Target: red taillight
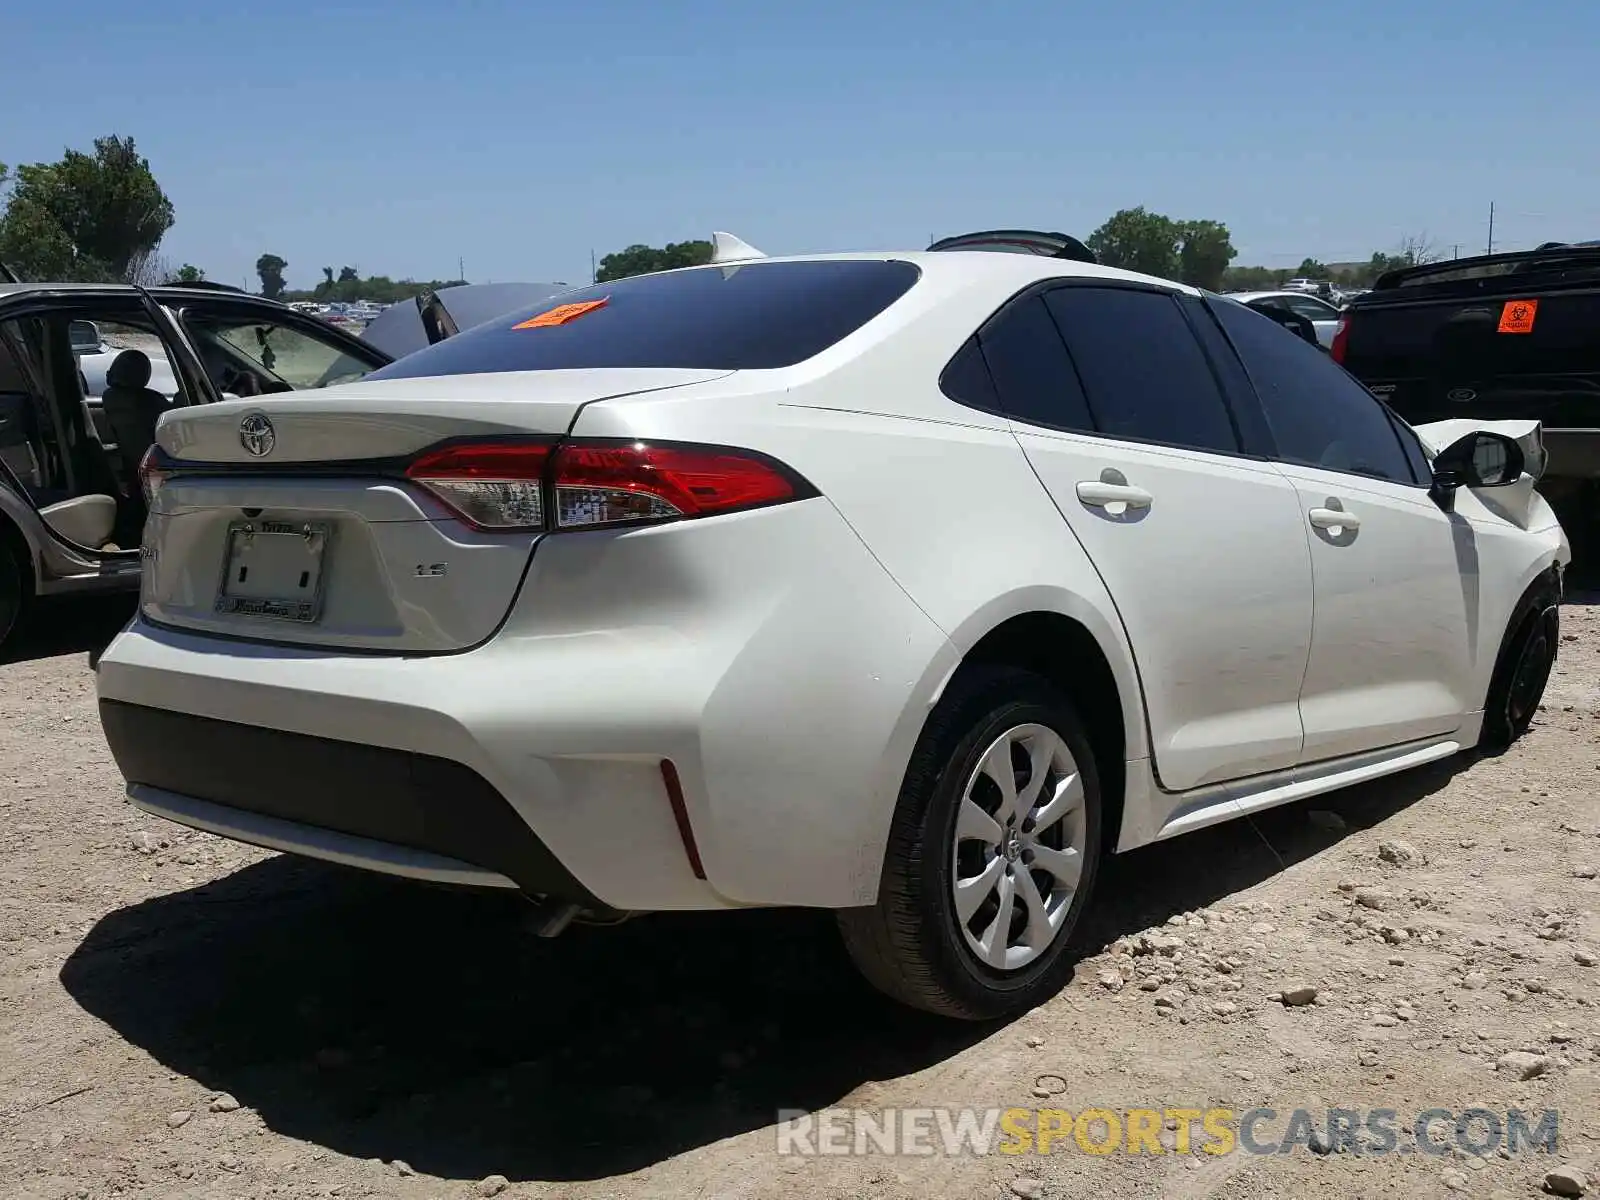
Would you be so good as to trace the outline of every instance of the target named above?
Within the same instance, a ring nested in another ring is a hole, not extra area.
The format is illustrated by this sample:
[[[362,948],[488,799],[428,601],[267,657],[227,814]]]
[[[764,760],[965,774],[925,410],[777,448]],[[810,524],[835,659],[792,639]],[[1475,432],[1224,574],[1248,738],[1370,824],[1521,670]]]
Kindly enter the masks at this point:
[[[157,465],[157,448],[153,443],[143,455],[137,469],[138,478],[147,506],[152,505],[168,474]]]
[[[489,530],[532,529],[545,527],[543,476],[552,449],[548,443],[463,443],[423,454],[406,469],[406,476],[426,488],[473,527]]]
[[[641,442],[619,443],[574,442],[557,448],[553,465],[557,526],[562,529],[604,526],[724,513],[797,499],[797,484],[787,472],[762,456],[720,447],[689,447],[653,445]]]
[[[1333,360],[1342,365],[1346,359],[1350,317],[1348,313],[1341,313],[1337,325],[1330,349],[1330,353]]]
[[[804,481],[763,455],[724,447],[581,440],[553,445],[545,442],[461,443],[424,453],[405,470],[407,478],[425,487],[469,524],[483,530],[601,528],[721,514],[785,502],[811,493]]]

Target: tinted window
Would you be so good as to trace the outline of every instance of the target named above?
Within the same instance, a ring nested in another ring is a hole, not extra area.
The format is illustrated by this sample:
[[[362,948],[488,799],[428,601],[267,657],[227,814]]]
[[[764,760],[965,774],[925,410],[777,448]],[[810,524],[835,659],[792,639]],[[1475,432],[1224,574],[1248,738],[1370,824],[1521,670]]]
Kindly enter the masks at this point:
[[[959,403],[978,409],[993,412],[1002,411],[992,378],[983,356],[978,337],[973,335],[946,367],[940,378],[940,385],[945,394]]]
[[[1283,303],[1285,307],[1313,321],[1332,321],[1338,319],[1338,310],[1331,306],[1308,296],[1296,296],[1284,299]]]
[[[1042,298],[1036,295],[1012,304],[980,331],[980,343],[1005,413],[1016,420],[1064,429],[1090,430],[1094,428],[1080,385],[1061,338]]]
[[[1067,287],[1048,292],[1047,299],[1076,365],[1098,430],[1110,436],[1125,437],[1222,452],[1237,452],[1239,447],[1233,424],[1211,368],[1173,297],[1165,293],[1113,288]]]
[[[1390,411],[1389,416],[1398,436],[1412,472],[1413,482],[1422,483],[1431,483],[1432,475],[1432,466],[1423,448],[1418,435],[1397,416]]]
[[[1407,483],[1414,482],[1410,466],[1388,415],[1376,399],[1322,352],[1266,318],[1234,302],[1215,300],[1212,305],[1241,357],[1255,387],[1282,461]]]
[[[919,271],[909,263],[878,260],[844,260],[737,264],[634,277],[559,294],[528,309],[500,317],[407,357],[369,376],[374,379],[512,371],[621,367],[756,369],[789,366],[819,354],[886,309],[915,283]],[[558,306],[601,303],[564,322],[517,328]]]
[[[1247,453],[1264,455],[1270,451],[1272,444],[1271,435],[1254,397],[1251,383],[1234,351],[1213,315],[1201,299],[1181,294],[1178,301],[1229,399],[1242,450]]]

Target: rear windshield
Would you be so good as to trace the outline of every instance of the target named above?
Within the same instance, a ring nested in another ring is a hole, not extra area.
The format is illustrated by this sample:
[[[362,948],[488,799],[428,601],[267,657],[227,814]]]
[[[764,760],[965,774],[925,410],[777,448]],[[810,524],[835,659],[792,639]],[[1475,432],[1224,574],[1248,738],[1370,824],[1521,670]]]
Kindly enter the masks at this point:
[[[827,349],[888,308],[916,282],[920,271],[908,262],[878,260],[835,260],[731,264],[634,277],[563,293],[471,329],[403,358],[367,377],[375,379],[561,369],[650,367],[731,370],[777,368],[797,364]]]

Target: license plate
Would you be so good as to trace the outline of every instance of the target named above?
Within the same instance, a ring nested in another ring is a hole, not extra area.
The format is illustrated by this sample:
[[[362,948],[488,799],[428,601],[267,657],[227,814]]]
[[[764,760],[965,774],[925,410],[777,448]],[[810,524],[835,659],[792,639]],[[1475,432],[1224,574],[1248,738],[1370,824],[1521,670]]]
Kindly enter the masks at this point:
[[[214,608],[220,613],[255,616],[305,623],[316,622],[321,611],[324,556],[329,536],[329,525],[313,523],[251,521],[231,523],[228,532],[223,576]]]

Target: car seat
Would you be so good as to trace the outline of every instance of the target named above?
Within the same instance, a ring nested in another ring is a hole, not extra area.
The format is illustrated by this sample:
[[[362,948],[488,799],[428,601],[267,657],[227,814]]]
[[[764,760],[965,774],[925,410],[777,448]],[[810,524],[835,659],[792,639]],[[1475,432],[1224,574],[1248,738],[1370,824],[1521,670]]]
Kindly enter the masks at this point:
[[[97,550],[105,546],[115,527],[119,509],[115,498],[103,495],[86,495],[53,504],[39,510],[42,517],[60,536],[78,545]]]
[[[101,397],[101,407],[115,439],[120,467],[119,477],[131,494],[138,494],[137,468],[142,457],[155,440],[155,428],[160,416],[170,407],[168,399],[147,386],[153,372],[149,356],[136,349],[126,349],[115,358],[106,371],[106,386]]]

